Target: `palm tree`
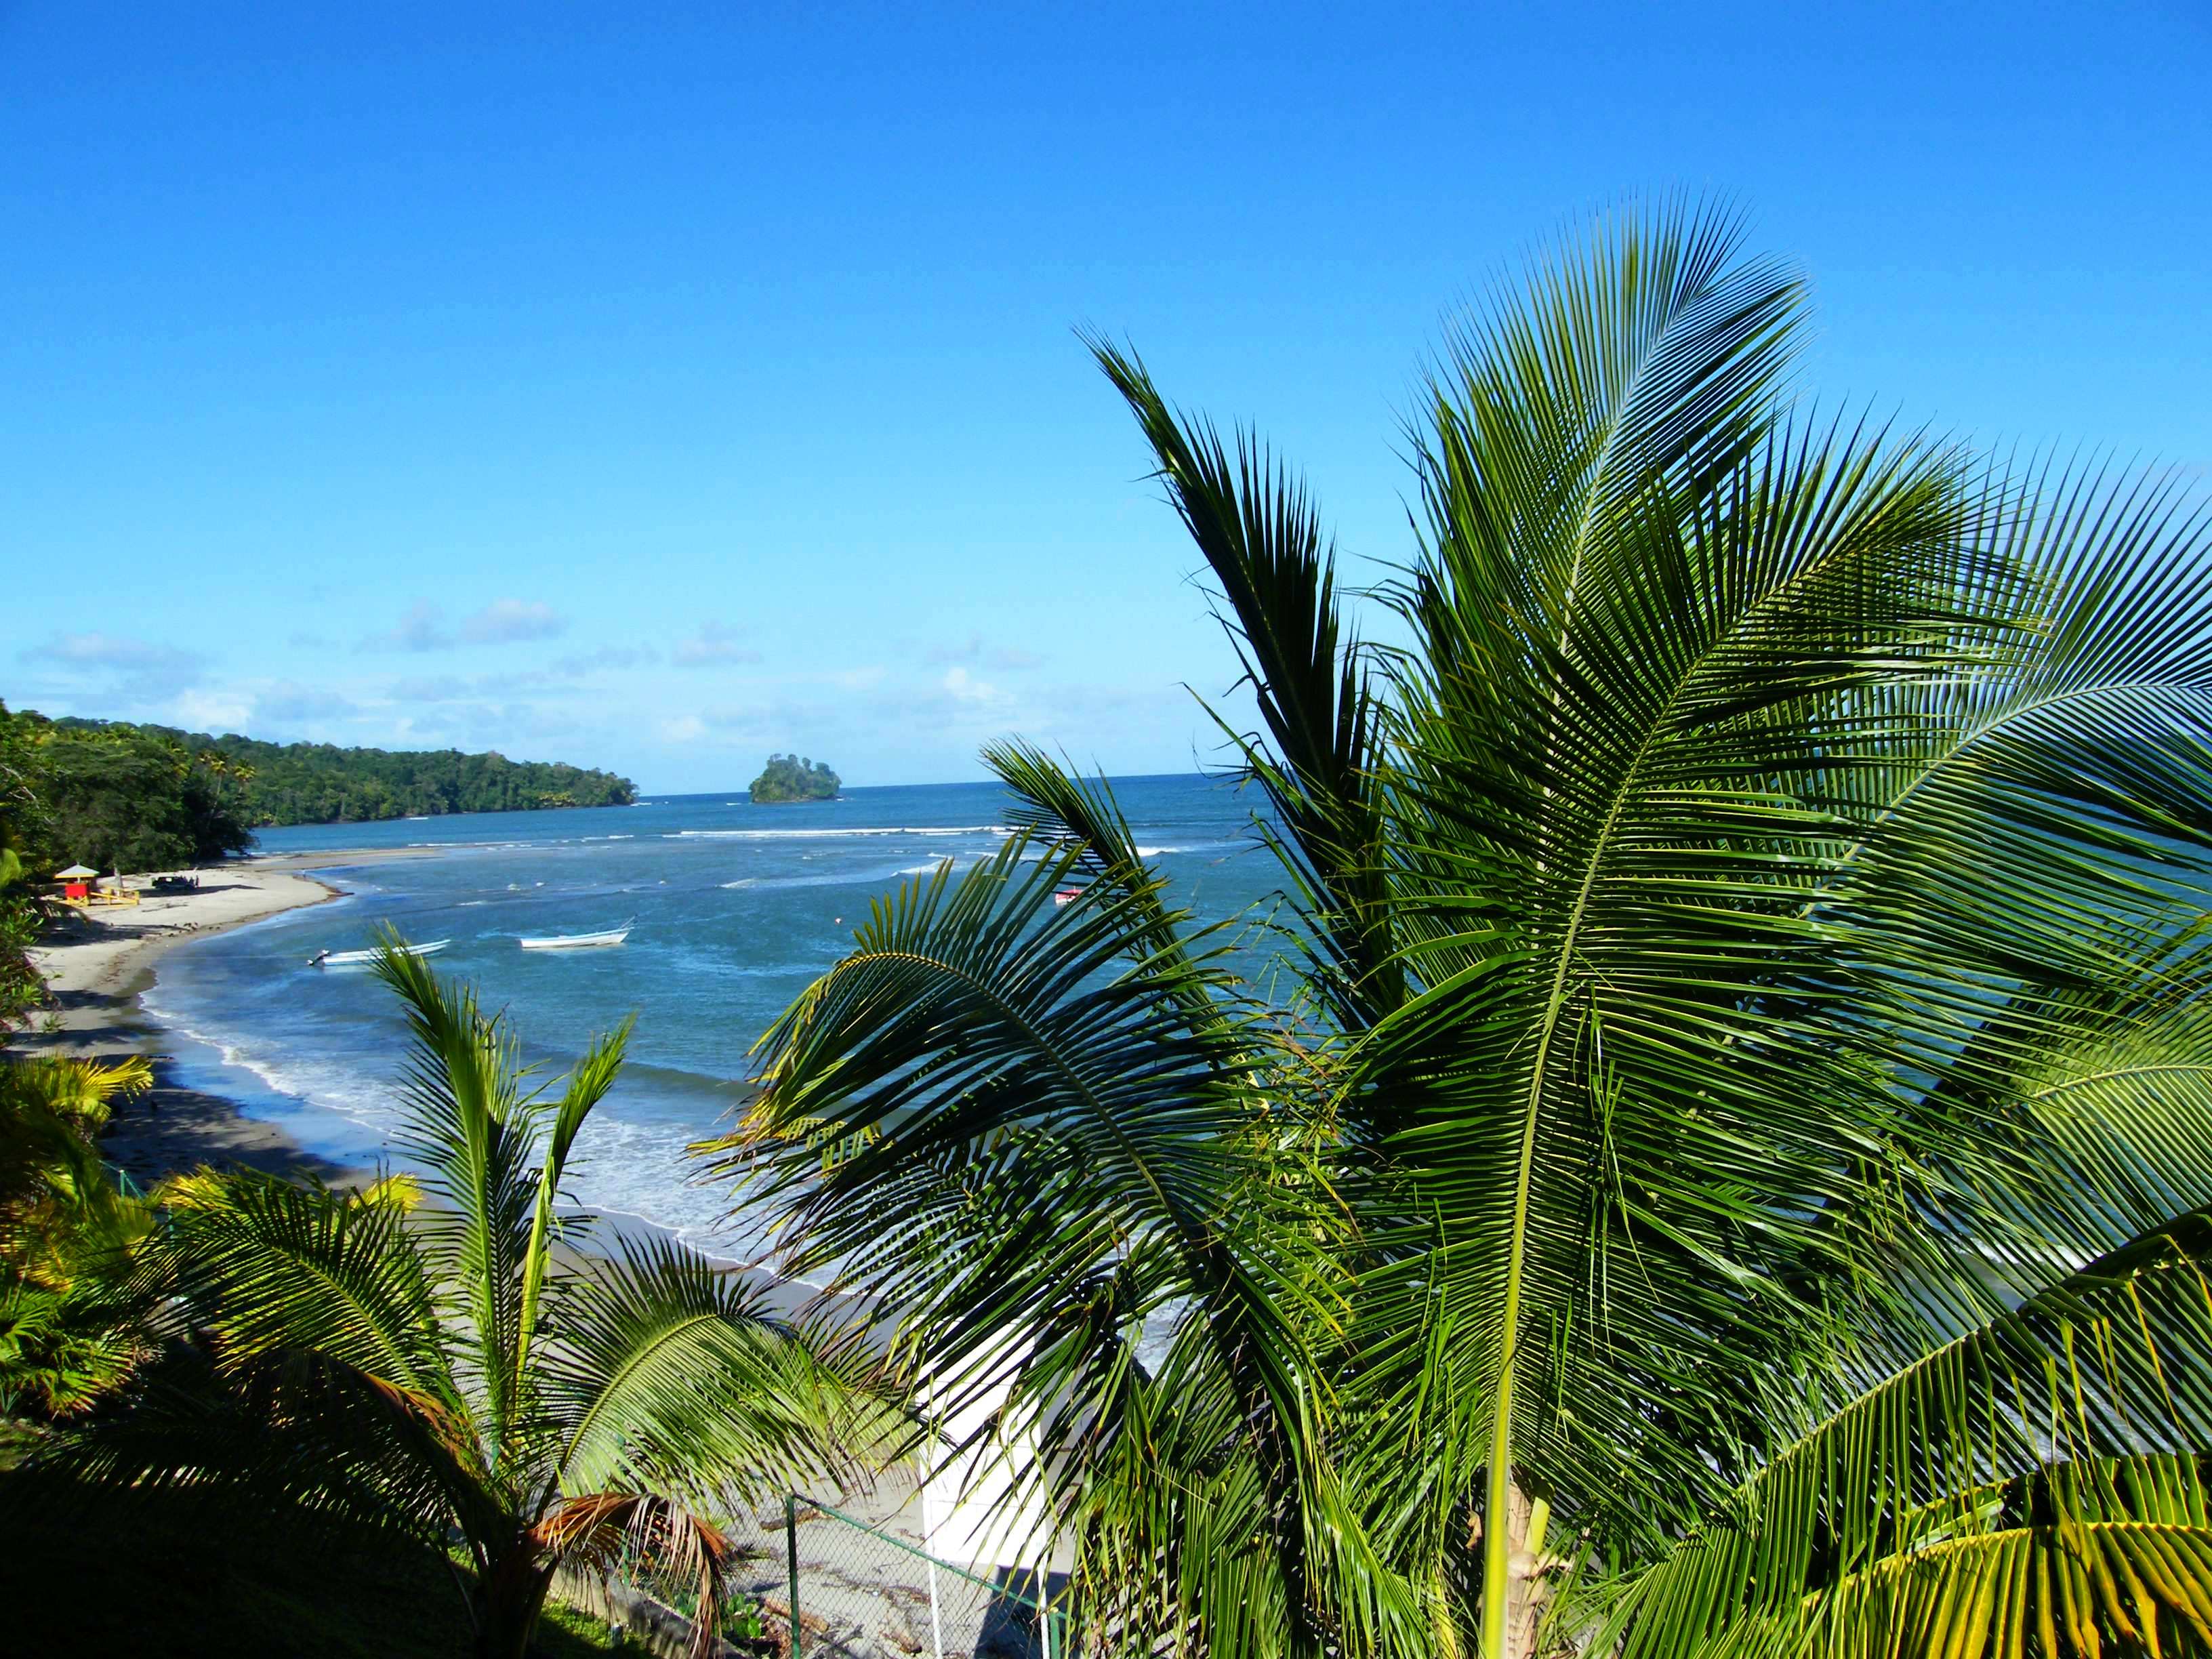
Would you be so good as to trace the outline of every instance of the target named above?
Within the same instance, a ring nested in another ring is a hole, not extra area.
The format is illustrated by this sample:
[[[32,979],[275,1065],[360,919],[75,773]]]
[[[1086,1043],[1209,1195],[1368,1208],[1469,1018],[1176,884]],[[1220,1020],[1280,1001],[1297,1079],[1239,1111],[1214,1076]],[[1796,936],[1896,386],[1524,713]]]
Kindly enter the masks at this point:
[[[577,1261],[578,1223],[555,1206],[579,1133],[623,1064],[628,1024],[597,1039],[559,1089],[530,1088],[509,1022],[481,1012],[471,989],[441,981],[391,937],[374,969],[404,1002],[411,1034],[404,1147],[423,1170],[346,1194],[251,1172],[187,1176],[169,1186],[153,1282],[186,1300],[198,1349],[183,1351],[134,1407],[99,1424],[76,1448],[78,1472],[115,1480],[234,1489],[465,1545],[471,1573],[464,1587],[481,1656],[507,1659],[526,1652],[556,1570],[630,1559],[696,1591],[698,1652],[708,1651],[730,1544],[713,1517],[810,1475],[849,1469],[854,1437],[868,1431],[868,1402],[740,1285],[674,1242],[622,1240],[608,1260]],[[184,1389],[203,1352],[210,1376]]]
[[[41,1055],[0,1057],[0,1417],[12,1418],[26,1409],[50,1418],[80,1413],[123,1383],[145,1352],[138,1309],[125,1290],[131,1253],[153,1224],[149,1206],[119,1188],[100,1158],[94,1138],[117,1100],[141,1092],[152,1084],[150,1064],[138,1056],[109,1062]]]
[[[1714,216],[1682,210],[1613,223],[1549,257],[1440,354],[1410,429],[1417,545],[1374,599],[1390,644],[1363,645],[1316,510],[1264,447],[1172,411],[1133,355],[1094,342],[1212,577],[1260,717],[1236,743],[1291,902],[1273,994],[1232,970],[1238,937],[1173,908],[1105,789],[1015,744],[987,751],[1046,854],[908,883],[764,1039],[763,1091],[718,1158],[779,1204],[805,1262],[831,1262],[902,1310],[896,1351],[957,1397],[1000,1399],[994,1443],[1077,1546],[1090,1619],[1116,1649],[1210,1654],[1699,1652],[2154,1654],[2212,1644],[2212,1304],[2204,1275],[2212,1243],[2212,605],[2203,509],[2166,480],[2012,461],[1799,406],[1787,375],[1805,324],[1802,284]]]

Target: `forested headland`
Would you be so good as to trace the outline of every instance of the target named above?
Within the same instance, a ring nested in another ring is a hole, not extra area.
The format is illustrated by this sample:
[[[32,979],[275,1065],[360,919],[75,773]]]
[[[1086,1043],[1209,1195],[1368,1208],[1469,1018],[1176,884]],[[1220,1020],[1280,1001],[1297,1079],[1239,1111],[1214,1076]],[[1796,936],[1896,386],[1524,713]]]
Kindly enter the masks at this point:
[[[750,798],[754,804],[777,804],[798,801],[835,799],[842,785],[838,775],[825,763],[793,755],[772,755],[763,773],[750,785]]]
[[[206,862],[246,848],[256,828],[304,823],[360,822],[458,812],[627,805],[635,799],[635,785],[625,777],[556,763],[514,762],[495,752],[396,751],[319,744],[276,744],[233,734],[216,736],[153,725],[45,717],[33,711],[10,713],[0,704],[0,742],[33,809],[21,831],[22,865],[34,876],[77,860],[102,869],[149,870]]]

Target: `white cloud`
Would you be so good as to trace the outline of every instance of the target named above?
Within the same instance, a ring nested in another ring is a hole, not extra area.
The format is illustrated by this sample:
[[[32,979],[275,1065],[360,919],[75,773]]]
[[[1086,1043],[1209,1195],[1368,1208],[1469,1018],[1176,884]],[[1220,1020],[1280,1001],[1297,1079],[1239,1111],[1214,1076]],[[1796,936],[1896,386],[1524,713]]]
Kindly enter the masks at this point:
[[[199,653],[137,639],[97,632],[57,635],[44,644],[21,652],[22,659],[52,661],[73,666],[108,668],[140,673],[195,670],[205,660]]]
[[[939,683],[941,689],[956,702],[984,708],[998,708],[1011,705],[1012,698],[990,683],[974,678],[964,667],[956,665],[947,671]]]
[[[694,667],[757,663],[762,660],[759,652],[740,647],[738,631],[715,621],[704,622],[695,635],[677,644],[671,659],[678,666]]]
[[[502,597],[462,622],[459,633],[465,640],[477,643],[499,643],[536,640],[556,636],[565,630],[568,623],[544,601],[528,601]]]
[[[925,654],[925,660],[933,665],[975,661],[980,659],[983,647],[981,637],[979,634],[970,634],[964,641],[931,647]]]
[[[707,730],[706,723],[697,715],[688,714],[681,717],[662,721],[659,726],[660,735],[667,741],[677,743],[692,743],[703,737]]]
[[[432,703],[453,702],[479,695],[478,689],[455,677],[445,676],[404,680],[392,684],[388,695],[396,702]]]
[[[191,731],[203,731],[216,735],[242,731],[251,720],[257,701],[248,693],[188,690],[178,695],[173,706],[175,722]]]
[[[408,609],[393,629],[364,637],[359,648],[365,650],[398,650],[418,652],[450,648],[453,640],[442,630],[439,609],[427,599],[417,599]]]
[[[339,693],[309,687],[286,680],[271,685],[256,697],[253,710],[256,720],[289,722],[352,716],[359,712],[356,705]]]
[[[110,717],[170,718],[167,703],[204,680],[209,659],[198,652],[126,636],[89,631],[56,635],[43,644],[23,649],[19,654],[23,662],[54,664],[77,683],[80,696],[97,696],[99,714]],[[96,678],[99,690],[89,690]]]
[[[1015,647],[989,645],[980,634],[972,633],[963,641],[933,647],[925,653],[925,661],[933,665],[953,664],[975,664],[998,670],[1024,671],[1040,665],[1045,659],[1036,653]]]
[[[649,647],[605,647],[587,653],[577,653],[557,659],[549,665],[548,673],[565,678],[579,678],[599,669],[624,669],[659,661],[659,653]]]

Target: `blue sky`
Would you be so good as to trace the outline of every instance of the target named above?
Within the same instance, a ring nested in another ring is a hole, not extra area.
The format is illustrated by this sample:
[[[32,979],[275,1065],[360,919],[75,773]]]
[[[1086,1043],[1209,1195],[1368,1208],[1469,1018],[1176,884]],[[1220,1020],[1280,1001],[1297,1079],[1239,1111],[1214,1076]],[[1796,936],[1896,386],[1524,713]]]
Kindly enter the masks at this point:
[[[1177,401],[1259,425],[1306,473],[1349,555],[1389,560],[1407,547],[1395,428],[1443,319],[1525,250],[1611,204],[1681,191],[1729,198],[1751,216],[1754,244],[1802,260],[1820,305],[1810,386],[1985,441],[2088,443],[2199,469],[2211,466],[2212,11],[2196,0],[2045,6],[1263,6],[0,7],[1,695],[9,705],[348,743],[479,748],[617,768],[656,792],[741,784],[769,750],[803,749],[861,784],[971,778],[980,741],[1019,730],[1117,773],[1186,769],[1211,739],[1183,685],[1218,695],[1234,674],[1131,428],[1071,331],[1087,324],[1132,339]]]

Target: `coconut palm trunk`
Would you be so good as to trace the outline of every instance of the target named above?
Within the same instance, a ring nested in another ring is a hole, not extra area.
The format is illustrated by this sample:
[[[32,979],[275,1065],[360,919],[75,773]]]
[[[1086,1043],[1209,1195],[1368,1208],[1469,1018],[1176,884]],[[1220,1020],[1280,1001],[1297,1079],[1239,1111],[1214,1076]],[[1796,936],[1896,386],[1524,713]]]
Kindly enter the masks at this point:
[[[2205,1205],[2212,1203],[2212,603],[2203,503],[2167,478],[1991,460],[1961,446],[1807,410],[1788,378],[1805,322],[1796,272],[1743,254],[1732,222],[1686,210],[1620,220],[1558,252],[1446,343],[1409,430],[1417,541],[1370,601],[1389,645],[1363,647],[1317,512],[1261,444],[1172,410],[1133,353],[1095,343],[1208,571],[1257,708],[1253,731],[1226,725],[1289,902],[1269,979],[1236,970],[1234,928],[1196,922],[1140,857],[1109,793],[1018,744],[987,751],[1037,851],[908,882],[765,1039],[761,1096],[722,1155],[783,1205],[800,1258],[902,1297],[901,1351],[1036,1429],[1021,1479],[1075,1547],[1093,1633],[1111,1650],[1226,1655],[1481,1653],[2166,1654],[2212,1638]]]
[[[553,1568],[542,1554],[519,1540],[508,1553],[493,1559],[477,1583],[473,1595],[477,1651],[482,1659],[521,1659],[526,1653],[550,1589]]]

